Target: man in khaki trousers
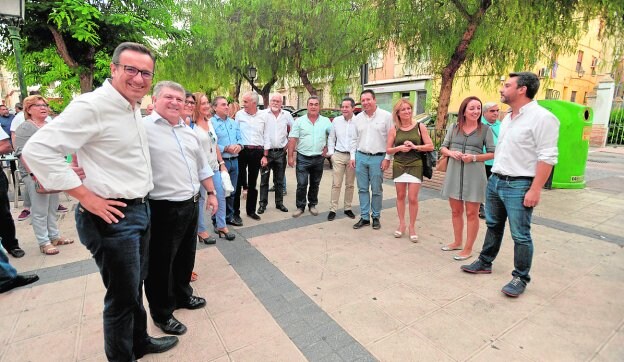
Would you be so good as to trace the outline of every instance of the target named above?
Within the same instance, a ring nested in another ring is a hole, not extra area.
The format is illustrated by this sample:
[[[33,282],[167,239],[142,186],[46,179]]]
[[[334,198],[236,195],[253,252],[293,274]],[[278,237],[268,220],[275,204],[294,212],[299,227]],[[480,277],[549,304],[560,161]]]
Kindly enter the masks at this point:
[[[334,220],[343,182],[345,183],[344,210],[345,215],[354,220],[355,216],[351,209],[354,190],[355,169],[349,165],[350,157],[349,149],[352,138],[354,134],[354,127],[352,122],[355,102],[352,98],[347,97],[342,100],[341,107],[342,116],[336,117],[333,121],[331,130],[328,139],[328,154],[331,158],[333,166],[333,177],[330,206],[330,211],[328,215],[328,221]]]

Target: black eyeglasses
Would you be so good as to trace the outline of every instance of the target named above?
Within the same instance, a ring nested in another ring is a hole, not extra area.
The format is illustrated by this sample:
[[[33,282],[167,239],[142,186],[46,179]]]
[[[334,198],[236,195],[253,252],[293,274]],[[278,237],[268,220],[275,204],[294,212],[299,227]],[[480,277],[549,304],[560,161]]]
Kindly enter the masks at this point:
[[[187,100],[183,103],[185,103],[185,105],[196,105],[196,102],[194,101]]]
[[[146,70],[141,70],[135,67],[118,63],[114,63],[114,64],[119,66],[123,66],[124,70],[125,73],[133,77],[137,75],[139,73],[141,73],[142,78],[147,79],[152,79],[154,76],[154,72],[153,72]]]

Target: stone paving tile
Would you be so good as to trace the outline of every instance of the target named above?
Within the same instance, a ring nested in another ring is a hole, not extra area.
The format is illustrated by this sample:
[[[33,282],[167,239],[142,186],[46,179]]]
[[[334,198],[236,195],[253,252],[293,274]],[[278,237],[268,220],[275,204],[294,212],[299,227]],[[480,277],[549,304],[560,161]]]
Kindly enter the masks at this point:
[[[494,361],[517,362],[521,362],[538,361],[528,357],[523,353],[522,349],[514,347],[502,341],[495,341],[485,347],[475,355],[468,360],[471,361]]]
[[[82,296],[53,303],[44,303],[26,310],[20,315],[11,343],[27,339],[49,333],[65,329],[71,326],[76,326],[80,321],[80,313],[82,308],[83,300]]]
[[[491,340],[481,331],[475,328],[467,322],[443,310],[440,310],[426,316],[409,326],[431,341],[441,350],[457,360],[463,360],[467,358]]]
[[[412,328],[404,328],[392,334],[367,346],[372,353],[381,361],[421,361],[425,362],[432,361],[454,361],[454,359],[436,346],[431,341],[419,334]]]
[[[358,300],[351,304],[346,305],[331,313],[332,317],[341,325],[356,339],[365,346],[396,331],[405,325],[396,320],[390,315],[379,308],[373,300]]]
[[[3,356],[3,361],[34,361],[65,362],[75,359],[75,346],[78,333],[78,326],[74,325],[70,327],[60,330],[56,330],[50,333],[43,335],[39,335],[34,337],[13,342],[9,344],[6,351]]]
[[[306,359],[301,352],[290,342],[286,339],[282,338],[276,338],[262,341],[229,353],[232,361],[239,361],[243,362],[247,361],[251,362],[258,361],[278,361],[289,362],[306,361]]]

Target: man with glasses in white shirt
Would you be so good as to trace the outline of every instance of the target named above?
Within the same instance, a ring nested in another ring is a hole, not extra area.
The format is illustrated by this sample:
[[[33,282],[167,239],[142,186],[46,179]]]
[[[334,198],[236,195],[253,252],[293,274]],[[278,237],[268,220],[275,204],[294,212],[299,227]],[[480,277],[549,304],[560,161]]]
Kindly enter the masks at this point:
[[[335,220],[337,207],[341,191],[343,180],[345,184],[344,205],[344,214],[354,220],[355,216],[351,209],[354,190],[355,169],[350,166],[350,152],[351,142],[355,132],[353,122],[355,102],[352,98],[347,97],[342,100],[341,107],[342,116],[334,118],[328,140],[328,151],[327,155],[331,157],[332,165],[332,186],[329,215],[327,219],[331,221]]]
[[[76,97],[57,118],[30,138],[22,153],[32,171],[46,188],[66,191],[79,201],[76,210],[76,227],[81,241],[91,252],[99,269],[106,290],[103,315],[104,347],[107,359],[111,361],[132,361],[150,353],[162,353],[172,348],[179,342],[176,336],[154,338],[147,335],[147,316],[143,305],[142,286],[147,275],[150,226],[148,193],[153,187],[149,150],[140,110],[140,101],[150,90],[153,76],[155,57],[149,49],[140,44],[125,42],[115,49],[110,66],[111,76],[100,88]],[[76,153],[83,172],[81,178],[65,161],[65,155]]]
[[[535,74],[528,72],[510,73],[500,92],[502,102],[510,106],[511,110],[502,121],[491,177],[488,181],[486,193],[486,224],[488,228],[479,258],[469,265],[460,266],[463,271],[475,274],[488,274],[492,272],[492,264],[498,254],[503,238],[506,220],[510,223],[511,236],[514,242],[514,268],[511,281],[500,290],[509,297],[517,297],[522,294],[531,279],[529,273],[532,264],[533,250],[533,243],[530,230],[533,209],[539,204],[542,189],[557,161],[558,153],[557,143],[559,132],[559,122],[557,118],[533,99],[539,88],[540,82]]]

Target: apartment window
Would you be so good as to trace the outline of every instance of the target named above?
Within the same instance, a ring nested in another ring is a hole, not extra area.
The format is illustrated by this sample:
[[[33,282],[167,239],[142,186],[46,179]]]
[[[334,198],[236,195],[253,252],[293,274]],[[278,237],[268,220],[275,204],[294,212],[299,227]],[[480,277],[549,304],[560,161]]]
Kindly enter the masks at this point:
[[[401,94],[401,98],[405,98],[409,100],[410,98],[410,92],[402,92]]]
[[[576,97],[577,91],[572,91],[571,94],[570,100],[571,102],[575,102],[576,101]]]
[[[297,108],[300,109],[305,107],[305,103],[304,94],[303,90],[299,90],[297,94]]]
[[[591,75],[594,76],[596,75],[596,68],[598,64],[598,58],[594,57],[592,57],[591,67]]]
[[[582,61],[584,53],[584,52],[579,50],[578,53],[577,57],[576,70],[577,72],[581,70],[582,68]]]
[[[370,69],[377,69],[382,68],[383,64],[383,51],[379,49],[376,53],[371,55],[369,59],[369,65]]]

